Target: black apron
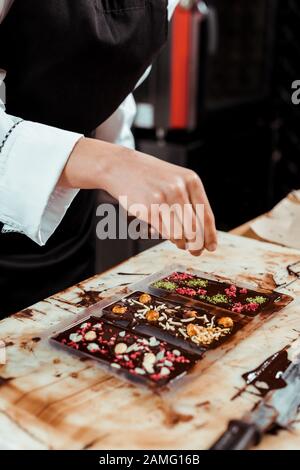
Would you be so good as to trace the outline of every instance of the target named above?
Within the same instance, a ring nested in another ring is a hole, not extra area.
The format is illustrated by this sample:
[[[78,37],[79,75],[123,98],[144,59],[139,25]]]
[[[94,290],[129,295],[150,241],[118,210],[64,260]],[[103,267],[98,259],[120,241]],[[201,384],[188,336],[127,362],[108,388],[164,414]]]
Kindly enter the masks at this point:
[[[16,0],[0,28],[0,68],[6,69],[6,107],[8,113],[22,118],[89,135],[93,130],[110,116],[133,89],[164,43],[167,36],[167,0]],[[10,233],[0,235],[0,317],[14,312],[84,279],[94,274],[95,251],[94,202],[96,194],[92,191],[80,191],[57,230],[44,247],[40,247],[22,234]]]

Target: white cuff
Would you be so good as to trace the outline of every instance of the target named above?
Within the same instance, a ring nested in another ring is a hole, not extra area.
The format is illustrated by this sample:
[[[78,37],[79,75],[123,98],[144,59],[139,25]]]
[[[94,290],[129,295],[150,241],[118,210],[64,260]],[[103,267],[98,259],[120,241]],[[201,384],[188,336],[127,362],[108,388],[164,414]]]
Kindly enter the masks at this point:
[[[27,121],[23,121],[15,128],[7,140],[0,154],[0,221],[5,224],[3,231],[13,231],[23,233],[40,245],[44,245],[60,223],[74,198],[79,190],[57,188],[57,183],[75,145],[82,135]]]

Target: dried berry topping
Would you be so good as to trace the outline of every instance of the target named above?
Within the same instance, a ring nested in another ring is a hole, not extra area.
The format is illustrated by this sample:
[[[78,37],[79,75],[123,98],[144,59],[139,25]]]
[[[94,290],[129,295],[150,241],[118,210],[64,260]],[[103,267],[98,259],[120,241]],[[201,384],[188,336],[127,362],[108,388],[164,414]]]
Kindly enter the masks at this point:
[[[181,295],[185,295],[190,296],[192,297],[196,295],[197,293],[194,289],[186,287],[180,287],[176,288],[176,293],[177,293]]]

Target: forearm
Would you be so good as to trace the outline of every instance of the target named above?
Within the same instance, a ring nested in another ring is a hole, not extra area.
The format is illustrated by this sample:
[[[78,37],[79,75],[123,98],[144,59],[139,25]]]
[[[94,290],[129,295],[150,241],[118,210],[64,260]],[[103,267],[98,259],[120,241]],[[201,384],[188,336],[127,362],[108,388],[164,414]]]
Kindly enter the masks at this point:
[[[59,181],[59,186],[66,188],[93,189],[103,189],[109,192],[110,190],[108,179],[113,167],[118,166],[119,158],[123,158],[133,157],[136,152],[134,150],[114,144],[94,139],[87,138],[83,138],[78,141],[73,150],[62,173],[61,177]]]

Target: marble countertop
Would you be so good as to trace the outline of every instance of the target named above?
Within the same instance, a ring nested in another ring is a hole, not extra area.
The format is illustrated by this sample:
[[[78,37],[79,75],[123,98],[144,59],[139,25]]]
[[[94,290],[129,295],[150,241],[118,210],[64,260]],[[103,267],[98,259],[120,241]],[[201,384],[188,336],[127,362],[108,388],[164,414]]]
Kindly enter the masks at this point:
[[[2,321],[0,325],[0,336],[6,345],[7,360],[5,365],[0,366],[0,448],[45,449],[204,449],[209,447],[227,426],[228,420],[241,417],[260,398],[247,391],[235,400],[231,399],[244,384],[241,374],[256,367],[269,356],[298,338],[300,331],[299,311],[300,307],[300,279],[281,291],[294,297],[294,301],[280,312],[265,319],[229,346],[223,345],[224,354],[217,362],[210,359],[200,361],[199,372],[196,379],[170,394],[160,396],[122,381],[97,367],[93,361],[82,361],[73,356],[54,348],[41,338],[48,329],[62,320],[73,319],[87,307],[100,300],[122,291],[130,284],[171,264],[178,263],[206,272],[223,276],[235,282],[249,283],[254,286],[274,288],[274,277],[289,281],[286,266],[300,260],[300,251],[220,232],[220,245],[216,254],[206,253],[200,258],[195,258],[165,242],[119,265],[115,268],[41,302]],[[260,445],[260,449],[287,449],[300,448],[300,426],[296,420],[291,431],[281,431],[275,435],[267,435]]]

